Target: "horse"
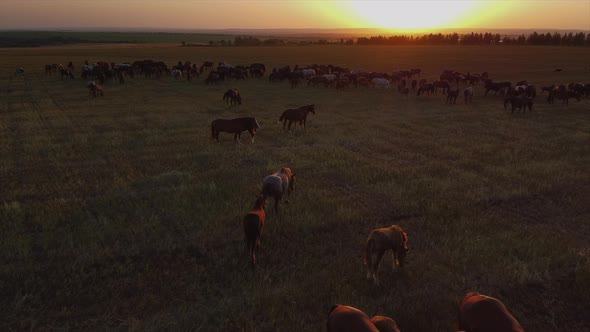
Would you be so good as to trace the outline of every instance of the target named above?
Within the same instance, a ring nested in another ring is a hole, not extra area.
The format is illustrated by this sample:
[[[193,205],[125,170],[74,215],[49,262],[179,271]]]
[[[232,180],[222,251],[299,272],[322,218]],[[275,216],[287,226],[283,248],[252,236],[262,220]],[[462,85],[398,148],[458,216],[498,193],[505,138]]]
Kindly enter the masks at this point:
[[[501,90],[503,94],[505,90],[509,90],[511,87],[511,83],[509,82],[502,82],[496,83],[491,81],[491,80],[487,80],[489,81],[486,81],[485,86],[486,91],[484,95],[486,97],[489,91],[494,91],[495,93],[494,92],[495,96]]]
[[[61,68],[60,71],[61,80],[63,81],[64,79],[64,77],[72,79],[74,79],[74,77],[72,71],[69,69]]]
[[[442,88],[442,90],[443,96],[450,88],[450,84],[446,81],[442,80],[444,81],[437,81],[433,82],[434,89],[434,93],[436,96],[438,88]]]
[[[103,89],[101,85],[95,83],[95,82],[92,81],[88,83],[87,87],[89,90],[89,95],[92,97],[97,97],[98,95],[103,96],[104,96]]]
[[[171,75],[172,75],[174,79],[179,80],[182,78],[182,71],[178,69],[175,69],[171,71]]]
[[[52,72],[52,65],[48,64],[46,64],[44,68],[45,68],[45,74],[51,76]]]
[[[327,332],[399,332],[399,328],[394,320],[388,317],[382,316],[374,316],[371,320],[365,313],[358,309],[350,306],[340,305],[333,305],[330,310],[327,321]]]
[[[448,94],[446,99],[446,103],[455,104],[459,94],[459,89],[454,89],[456,90],[448,90]]]
[[[242,103],[241,95],[240,94],[236,88],[232,89],[230,89],[225,92],[223,96],[222,100],[227,101],[225,102],[232,105],[236,104],[241,105]]]
[[[296,109],[288,109],[283,112],[279,119],[279,122],[283,122],[283,130],[284,130],[288,120],[288,130],[290,131],[291,126],[294,121],[296,121],[303,124],[304,130],[306,127],[306,118],[311,111],[315,116],[315,107],[314,103],[309,105],[303,106]]]
[[[390,83],[388,79],[381,77],[375,77],[377,78],[372,78],[370,82],[371,86],[381,88],[388,88],[390,87]]]
[[[394,320],[388,317],[384,316],[375,316],[371,318],[371,320],[377,329],[381,332],[400,332],[399,328]]]
[[[473,87],[469,86],[470,87],[465,88],[463,93],[464,95],[465,104],[472,102],[473,92]]]
[[[574,97],[579,103],[580,99],[581,101],[580,94],[576,93],[573,91],[562,89],[557,88],[550,92],[548,99],[548,103],[552,104],[553,103],[555,98],[562,100],[562,104],[569,105],[569,98]]]
[[[222,132],[234,133],[234,140],[241,144],[241,133],[246,130],[250,133],[251,137],[251,142],[254,143],[254,138],[256,134],[256,130],[260,127],[258,123],[254,117],[241,117],[243,118],[225,119],[217,119],[211,122],[212,138],[219,142],[219,133]]]
[[[365,250],[364,264],[367,266],[367,279],[373,279],[375,285],[379,285],[379,281],[377,275],[380,263],[385,252],[391,249],[393,262],[392,267],[395,268],[396,264],[401,268],[409,250],[408,245],[408,235],[399,225],[393,225],[389,227],[372,230],[367,239]]]
[[[424,83],[420,85],[417,91],[417,96],[419,96],[427,92],[429,96],[433,93],[434,93],[435,89],[433,83]]]
[[[15,70],[15,75],[22,75],[26,72],[25,71],[23,67],[20,67]]]
[[[526,112],[527,106],[529,109],[529,111],[532,111],[533,101],[533,99],[528,97],[522,96],[510,96],[506,98],[505,97],[504,105],[504,109],[506,109],[507,104],[510,103],[512,109],[512,113],[514,113],[514,109],[518,109],[519,114],[522,111]]]
[[[246,215],[243,220],[245,235],[247,249],[251,259],[252,268],[254,269],[256,264],[256,249],[259,247],[266,216],[265,211],[265,206],[268,199],[262,195],[258,195],[254,207]]]
[[[458,330],[468,332],[525,332],[520,324],[508,310],[502,302],[495,298],[479,294],[478,292],[473,291],[467,293],[462,302],[458,311],[457,322],[456,322]]]
[[[410,88],[406,87],[400,90],[400,94],[405,95],[406,99],[407,98],[409,93],[409,89]]]
[[[262,188],[261,193],[265,197],[273,197],[275,203],[274,206],[275,211],[278,213],[279,209],[279,204],[282,198],[285,193],[289,195],[293,191],[294,187],[295,179],[295,175],[290,168],[284,167],[270,175],[266,176],[263,180],[263,184]],[[286,200],[285,203],[289,203]]]

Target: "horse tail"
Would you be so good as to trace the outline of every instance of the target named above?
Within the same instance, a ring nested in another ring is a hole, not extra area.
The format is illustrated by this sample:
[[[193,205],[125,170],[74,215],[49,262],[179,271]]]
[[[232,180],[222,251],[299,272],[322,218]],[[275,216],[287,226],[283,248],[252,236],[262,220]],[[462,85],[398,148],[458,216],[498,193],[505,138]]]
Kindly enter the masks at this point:
[[[256,262],[255,253],[256,247],[260,237],[260,221],[257,215],[252,214],[248,214],[244,219],[244,228],[246,240],[247,251],[250,256],[252,268],[255,268]]]
[[[365,250],[364,261],[364,265],[370,264],[369,263],[369,262],[373,247],[374,247],[374,239],[369,239],[367,242]]]
[[[211,125],[212,135],[212,139],[215,139],[215,127],[213,123]]]
[[[286,119],[286,112],[287,111],[283,112],[279,119],[279,123],[280,122]]]

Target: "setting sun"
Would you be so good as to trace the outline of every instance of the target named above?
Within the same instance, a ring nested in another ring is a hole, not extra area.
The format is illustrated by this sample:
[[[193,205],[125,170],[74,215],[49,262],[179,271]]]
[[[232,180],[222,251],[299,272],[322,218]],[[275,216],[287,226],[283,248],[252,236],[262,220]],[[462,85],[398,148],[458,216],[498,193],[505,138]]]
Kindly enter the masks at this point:
[[[459,26],[460,21],[479,5],[473,1],[447,1],[445,2],[435,1],[354,1],[351,4],[351,9],[359,15],[361,19],[365,20],[367,26],[374,26],[382,28],[408,29],[430,29],[443,27],[448,25]]]

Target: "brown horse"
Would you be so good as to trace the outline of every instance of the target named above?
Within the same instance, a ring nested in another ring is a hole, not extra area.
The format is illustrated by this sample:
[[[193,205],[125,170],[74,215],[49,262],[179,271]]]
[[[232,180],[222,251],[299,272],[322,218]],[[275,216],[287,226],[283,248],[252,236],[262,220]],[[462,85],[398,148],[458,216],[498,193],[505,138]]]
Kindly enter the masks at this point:
[[[285,193],[289,195],[293,191],[294,187],[295,179],[296,181],[295,175],[290,168],[284,167],[279,170],[271,175],[267,176],[263,180],[263,185],[261,193],[265,197],[273,197],[275,202],[274,208],[277,213],[278,211],[279,204],[282,198]],[[285,203],[289,203],[286,200]]]
[[[225,119],[218,119],[214,120],[211,124],[212,134],[212,138],[219,142],[219,133],[222,132],[234,133],[234,140],[241,144],[241,133],[246,130],[250,133],[251,137],[251,142],[254,143],[254,138],[256,134],[256,130],[260,127],[255,118],[256,117],[241,117],[243,118]]]
[[[225,92],[222,99],[223,100],[227,103],[231,105],[237,104],[240,105],[242,104],[242,100],[241,96],[239,92],[235,87],[234,89],[230,89]]]
[[[477,292],[468,292],[462,302],[458,313],[457,324],[458,330],[469,332],[524,332],[524,330],[517,320],[513,317],[504,304],[495,298],[482,295]]]
[[[399,267],[403,267],[404,261],[409,250],[408,245],[408,236],[399,225],[391,225],[393,226],[373,230],[369,235],[366,243],[364,264],[367,265],[367,279],[372,279],[377,286],[379,283],[377,276],[379,266],[383,256],[388,250],[392,250],[393,268],[395,268],[397,263]]]
[[[95,83],[95,82],[92,81],[88,83],[87,87],[89,90],[89,95],[92,97],[97,97],[98,95],[103,96],[104,96],[103,89],[101,85]]]
[[[292,123],[295,121],[303,124],[304,130],[306,126],[306,118],[311,111],[315,116],[315,104],[303,106],[296,109],[288,109],[283,112],[279,119],[279,122],[283,122],[283,130],[284,130],[288,120],[288,130],[290,130]]]
[[[362,311],[354,307],[341,305],[334,305],[331,308],[327,321],[327,332],[399,332],[399,328],[394,320],[388,317],[382,316],[376,316],[371,319]]]
[[[266,216],[265,209],[267,198],[262,195],[258,195],[253,209],[248,212],[244,218],[243,222],[247,248],[248,252],[251,258],[252,268],[255,268],[256,262],[256,257],[255,253],[260,244],[260,242],[264,225]]]

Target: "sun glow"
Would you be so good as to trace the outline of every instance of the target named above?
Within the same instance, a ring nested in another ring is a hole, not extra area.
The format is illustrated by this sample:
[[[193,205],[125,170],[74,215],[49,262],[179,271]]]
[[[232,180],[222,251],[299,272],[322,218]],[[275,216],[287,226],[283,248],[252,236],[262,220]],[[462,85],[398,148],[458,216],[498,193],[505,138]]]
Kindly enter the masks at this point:
[[[357,14],[358,18],[365,21],[368,26],[376,26],[380,28],[387,28],[405,30],[423,30],[447,27],[460,27],[464,20],[469,20],[468,15],[475,12],[480,3],[471,0],[455,1],[427,1],[423,0],[407,1],[365,1],[359,0],[350,3],[351,11]]]

